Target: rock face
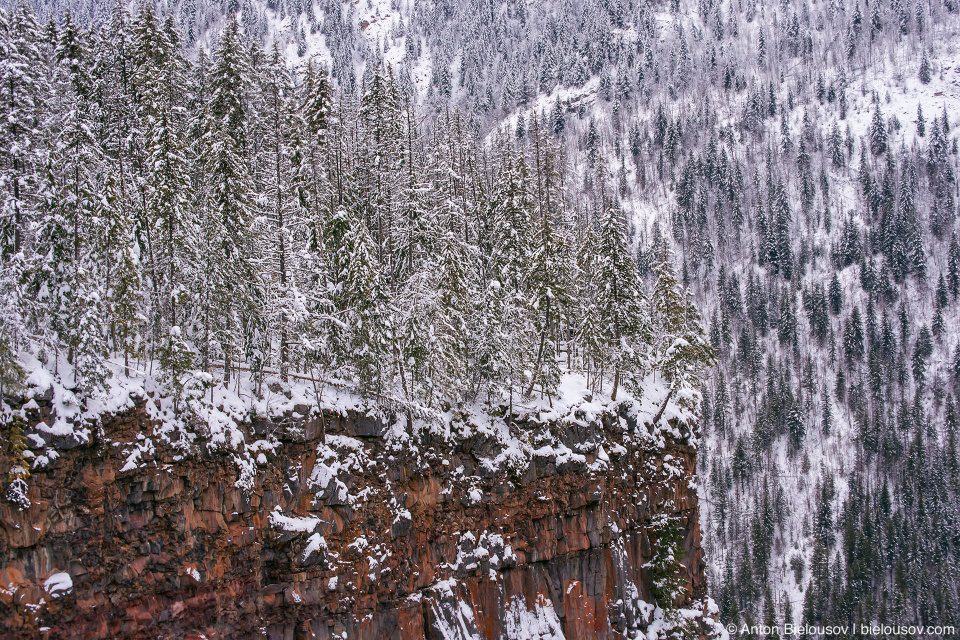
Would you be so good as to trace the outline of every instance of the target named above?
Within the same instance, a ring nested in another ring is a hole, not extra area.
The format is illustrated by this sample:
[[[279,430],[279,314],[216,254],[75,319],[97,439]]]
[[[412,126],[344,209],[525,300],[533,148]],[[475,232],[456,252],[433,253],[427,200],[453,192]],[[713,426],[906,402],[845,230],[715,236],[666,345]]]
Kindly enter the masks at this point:
[[[138,408],[109,419],[92,443],[71,448],[29,478],[31,506],[25,512],[0,502],[0,637],[19,638],[398,638],[622,638],[651,620],[651,577],[643,566],[657,551],[659,533],[650,521],[660,514],[674,515],[682,535],[685,603],[692,606],[706,596],[694,484],[695,452],[676,423],[660,446],[641,446],[630,434],[646,428],[612,414],[582,425],[547,425],[564,449],[538,449],[532,459],[507,471],[491,471],[489,443],[479,436],[444,442],[426,432],[402,443],[383,439],[384,424],[364,415],[324,416],[325,438],[316,419],[250,425],[252,438],[273,438],[274,446],[259,460],[252,485],[237,488],[239,462],[231,454],[182,456],[158,447],[131,465],[125,451],[157,426]]]

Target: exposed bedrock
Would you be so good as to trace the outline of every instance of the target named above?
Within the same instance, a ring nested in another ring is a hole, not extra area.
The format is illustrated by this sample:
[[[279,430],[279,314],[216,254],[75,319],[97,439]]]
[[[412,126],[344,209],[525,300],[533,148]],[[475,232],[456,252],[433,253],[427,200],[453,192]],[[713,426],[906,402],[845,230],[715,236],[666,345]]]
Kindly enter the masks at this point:
[[[132,465],[129,451],[157,428],[140,408],[107,419],[92,442],[68,449],[28,478],[31,507],[21,512],[8,502],[0,503],[0,638],[362,638],[518,638],[533,628],[544,637],[556,627],[568,640],[622,638],[650,623],[651,577],[643,566],[657,552],[659,531],[652,523],[660,513],[674,516],[682,531],[685,606],[694,606],[706,597],[694,473],[696,452],[686,427],[675,422],[651,438],[648,427],[618,415],[605,415],[588,423],[536,425],[556,444],[506,463],[496,441],[479,436],[443,440],[425,430],[404,442],[382,436],[385,424],[362,415],[327,416],[324,444],[318,421],[293,417],[284,424],[254,422],[247,441],[271,441],[246,488],[238,488],[239,460],[233,453],[183,455],[168,447],[147,448]],[[8,462],[0,457],[0,473],[7,472]]]

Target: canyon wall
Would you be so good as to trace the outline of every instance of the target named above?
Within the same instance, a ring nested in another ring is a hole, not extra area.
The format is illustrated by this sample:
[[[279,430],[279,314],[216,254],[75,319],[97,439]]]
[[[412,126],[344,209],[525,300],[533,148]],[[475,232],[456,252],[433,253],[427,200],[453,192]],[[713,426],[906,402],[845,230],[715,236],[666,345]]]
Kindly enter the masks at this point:
[[[514,424],[512,430],[555,443],[534,448],[532,457],[514,456],[478,429],[441,438],[428,429],[402,438],[386,437],[389,423],[354,412],[249,423],[249,441],[265,443],[244,484],[243,461],[229,452],[205,453],[202,443],[191,443],[193,455],[172,447],[142,446],[159,426],[139,407],[105,418],[88,443],[60,443],[58,456],[28,477],[30,508],[0,502],[0,638],[191,638],[348,639],[563,638],[570,640],[628,638],[659,624],[650,560],[663,550],[664,529],[655,523],[667,515],[678,529],[681,593],[672,605],[703,611],[707,602],[694,479],[696,452],[689,429],[676,421],[656,431],[624,412],[546,424]],[[702,636],[702,621],[681,633]],[[10,468],[6,457],[0,459],[0,474]]]

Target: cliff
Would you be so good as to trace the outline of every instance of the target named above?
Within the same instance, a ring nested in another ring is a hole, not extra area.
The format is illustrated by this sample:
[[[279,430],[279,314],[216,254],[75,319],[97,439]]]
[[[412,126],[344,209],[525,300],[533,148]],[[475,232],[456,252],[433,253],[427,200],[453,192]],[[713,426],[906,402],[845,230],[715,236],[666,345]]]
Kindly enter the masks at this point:
[[[399,639],[510,638],[622,639],[648,630],[702,636],[711,622],[701,614],[707,602],[694,478],[696,454],[690,432],[677,418],[657,429],[641,422],[627,402],[611,412],[511,425],[528,452],[513,450],[465,420],[449,434],[414,429],[354,411],[310,416],[288,411],[285,419],[253,420],[244,426],[255,453],[255,468],[227,451],[212,452],[197,440],[189,449],[155,445],[159,425],[141,405],[104,418],[87,442],[60,444],[58,456],[35,469],[28,480],[30,507],[21,511],[9,502],[0,503],[0,637],[19,638],[395,638]],[[683,616],[657,607],[656,569],[664,558],[680,562],[674,605],[686,609]],[[0,459],[0,474],[10,467],[6,457]],[[49,414],[40,405],[36,420]],[[671,531],[679,544],[669,545]]]

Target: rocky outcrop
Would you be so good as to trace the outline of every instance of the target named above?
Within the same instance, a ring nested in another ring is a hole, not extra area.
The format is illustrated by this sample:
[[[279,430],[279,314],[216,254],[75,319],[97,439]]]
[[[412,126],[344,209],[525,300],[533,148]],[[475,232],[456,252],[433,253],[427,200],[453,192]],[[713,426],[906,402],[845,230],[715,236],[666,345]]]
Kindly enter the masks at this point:
[[[532,458],[494,466],[492,444],[485,435],[439,438],[427,430],[407,439],[384,438],[385,423],[359,414],[250,424],[251,439],[265,443],[250,484],[238,488],[241,463],[232,453],[186,455],[173,448],[145,447],[132,465],[129,451],[158,428],[140,408],[106,419],[90,443],[71,448],[29,478],[30,507],[22,512],[7,502],[0,504],[0,637],[101,638],[399,638],[623,638],[651,622],[651,578],[644,566],[657,552],[660,534],[651,523],[660,513],[674,516],[682,534],[685,605],[694,605],[706,597],[694,483],[695,451],[683,426],[675,423],[659,446],[640,436],[648,427],[616,414],[582,424],[514,425],[563,444],[536,449]]]

